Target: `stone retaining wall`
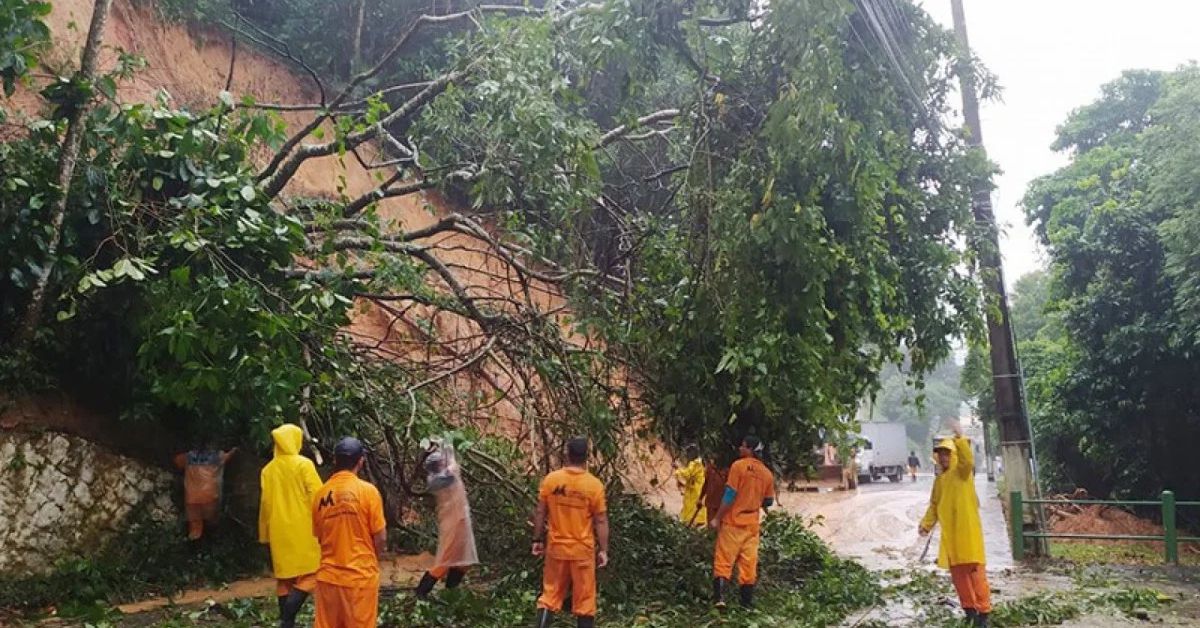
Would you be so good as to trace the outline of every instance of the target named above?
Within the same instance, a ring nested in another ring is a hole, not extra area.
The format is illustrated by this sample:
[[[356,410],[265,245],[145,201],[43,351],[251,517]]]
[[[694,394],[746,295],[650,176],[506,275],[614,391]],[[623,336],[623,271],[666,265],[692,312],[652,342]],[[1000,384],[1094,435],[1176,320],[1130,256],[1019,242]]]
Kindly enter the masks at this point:
[[[80,438],[52,432],[0,431],[0,575],[15,577],[42,574],[50,571],[62,559],[95,551],[122,529],[127,519],[136,507],[144,504],[153,520],[176,521],[178,514],[171,498],[176,486],[175,477],[167,470],[150,466],[113,453],[102,447]]]

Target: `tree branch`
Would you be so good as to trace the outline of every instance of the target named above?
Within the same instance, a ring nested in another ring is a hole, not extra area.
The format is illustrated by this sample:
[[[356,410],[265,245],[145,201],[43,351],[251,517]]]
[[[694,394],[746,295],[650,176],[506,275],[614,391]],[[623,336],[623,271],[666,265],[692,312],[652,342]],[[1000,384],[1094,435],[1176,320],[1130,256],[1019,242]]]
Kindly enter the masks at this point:
[[[621,125],[605,133],[600,139],[594,148],[599,149],[608,145],[635,129],[666,120],[671,120],[681,115],[681,110],[677,109],[665,109],[647,115],[640,118],[631,125]]]
[[[315,130],[329,114],[323,113],[290,140],[277,154],[271,165],[258,175],[263,192],[271,198],[278,195],[304,162],[311,158],[331,155],[340,150],[354,148],[376,136],[380,125],[387,126],[406,120],[450,85],[467,74],[466,70],[451,72],[439,78],[382,120],[379,124],[349,135],[342,139],[321,144],[305,145],[293,151],[296,145]]]

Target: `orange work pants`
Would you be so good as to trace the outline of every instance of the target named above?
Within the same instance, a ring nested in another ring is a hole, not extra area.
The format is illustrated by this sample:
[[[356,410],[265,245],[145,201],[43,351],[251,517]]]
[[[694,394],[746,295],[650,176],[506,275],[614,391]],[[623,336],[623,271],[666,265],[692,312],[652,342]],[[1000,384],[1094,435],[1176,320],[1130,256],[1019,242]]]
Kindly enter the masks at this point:
[[[211,527],[216,524],[220,509],[218,501],[207,501],[209,502],[185,503],[185,513],[187,521],[188,539],[194,541],[200,539],[204,532],[206,523]]]
[[[306,574],[291,578],[276,579],[276,593],[277,597],[283,597],[288,595],[294,590],[298,590],[306,593],[313,594],[317,584],[315,571],[314,573]]]
[[[572,560],[556,559],[546,554],[543,572],[543,591],[537,602],[537,607],[555,613],[560,612],[569,588],[572,596],[572,613],[577,616],[591,617],[595,615],[597,610],[595,568],[595,559]]]
[[[314,597],[316,609],[314,628],[375,628],[377,620],[379,589],[378,585],[367,587],[345,587],[318,581]]]
[[[760,538],[758,526],[741,527],[724,523],[719,526],[716,544],[713,568],[715,578],[731,579],[735,562],[738,569],[738,584],[743,585],[754,585],[757,580],[758,554]]]
[[[967,563],[969,564],[954,565],[950,567],[951,576],[961,604],[964,609],[973,609],[980,613],[990,613],[992,609],[990,601],[990,589],[984,566],[978,563]]]

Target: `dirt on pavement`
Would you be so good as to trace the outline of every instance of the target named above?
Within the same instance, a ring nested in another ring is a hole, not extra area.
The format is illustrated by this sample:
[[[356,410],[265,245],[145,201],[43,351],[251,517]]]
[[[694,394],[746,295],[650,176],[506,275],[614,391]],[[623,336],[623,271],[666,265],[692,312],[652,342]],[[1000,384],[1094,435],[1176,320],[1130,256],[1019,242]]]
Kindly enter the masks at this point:
[[[275,579],[268,577],[260,577],[232,582],[219,588],[187,590],[175,596],[154,598],[135,603],[118,606],[118,610],[127,615],[150,612],[169,606],[190,606],[210,602],[223,603],[238,599],[271,597],[275,595]],[[417,555],[400,555],[386,556],[381,561],[381,588],[396,588],[410,586],[417,581],[432,562],[433,558],[428,552]]]

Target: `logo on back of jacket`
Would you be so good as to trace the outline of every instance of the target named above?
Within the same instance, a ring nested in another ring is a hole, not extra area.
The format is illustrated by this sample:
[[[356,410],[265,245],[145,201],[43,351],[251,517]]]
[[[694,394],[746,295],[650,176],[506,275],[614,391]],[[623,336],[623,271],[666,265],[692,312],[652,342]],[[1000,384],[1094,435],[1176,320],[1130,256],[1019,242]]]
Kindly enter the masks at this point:
[[[331,490],[318,501],[318,511],[322,511],[327,507],[335,507],[330,514],[333,515],[352,513],[359,502],[358,497],[353,491],[337,491]]]
[[[588,497],[584,492],[570,488],[565,484],[560,484],[551,491],[551,495],[555,498],[555,501],[567,507],[576,508],[587,508],[589,503]]]

